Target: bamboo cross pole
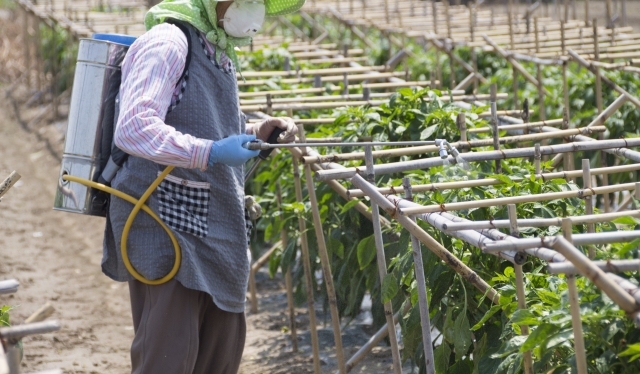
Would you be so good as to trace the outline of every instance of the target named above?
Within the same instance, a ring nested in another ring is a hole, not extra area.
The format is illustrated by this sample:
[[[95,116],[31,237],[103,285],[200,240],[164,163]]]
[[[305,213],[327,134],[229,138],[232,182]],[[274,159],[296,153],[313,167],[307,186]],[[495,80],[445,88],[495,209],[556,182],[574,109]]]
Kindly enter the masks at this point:
[[[604,126],[597,126],[589,128],[580,128],[554,132],[546,133],[540,133],[499,138],[498,144],[510,144],[535,141],[542,139],[546,139],[557,138],[581,134],[588,134],[607,131]],[[440,146],[415,146],[413,147],[374,151],[372,156],[376,158],[397,157],[409,155],[438,152]],[[329,162],[347,161],[360,160],[364,159],[364,152],[352,152],[343,154],[332,154],[314,157],[312,156],[305,156],[300,159],[303,164],[309,164]],[[482,139],[480,140],[470,140],[472,141],[450,143],[451,146],[463,150],[478,147],[484,147],[494,145],[493,139]],[[340,146],[340,142],[341,138],[337,138],[336,147]],[[328,138],[333,141],[334,138]]]
[[[360,361],[366,357],[366,355],[386,337],[388,333],[387,324],[385,323],[353,356],[346,362],[347,371],[350,372]],[[398,323],[400,311],[394,315],[393,319],[393,323],[396,324]],[[409,310],[410,304],[407,304],[407,307],[403,311],[404,315]]]
[[[493,228],[498,229],[511,228],[510,220],[483,220],[481,221],[475,221],[446,224],[443,228],[445,231],[468,230],[477,230]],[[605,222],[609,222],[622,217],[633,217],[640,218],[640,210],[633,210],[624,212],[608,213],[585,215],[580,216],[564,217],[571,218],[572,223],[576,225],[583,224],[589,224]],[[530,219],[517,219],[517,227],[544,227],[555,226],[560,227],[562,223],[562,218],[534,218]]]
[[[355,174],[351,180],[355,186],[365,191],[367,195],[392,217],[396,220],[406,229],[412,234],[416,236],[419,240],[447,265],[459,274],[474,286],[490,300],[495,304],[499,304],[500,296],[498,292],[489,285],[477,274],[451,253],[417,224],[407,217],[397,214],[395,206],[360,176]]]
[[[508,125],[504,125],[498,126],[498,131],[522,130],[526,130],[546,126],[557,126],[562,125],[563,119],[555,119],[553,120],[545,120],[534,122],[520,124]],[[491,127],[478,127],[476,128],[468,129],[468,133],[484,133],[493,131]]]
[[[374,233],[374,237],[376,249],[376,256],[380,281],[380,294],[381,300],[383,299],[382,288],[387,272],[387,267],[384,250],[384,245],[379,217],[379,211],[377,203],[373,200],[369,203],[371,204],[372,220]],[[388,333],[391,348],[393,364],[393,369],[395,374],[402,374],[401,362],[395,327],[393,323],[393,310],[391,301],[384,302],[384,307],[385,317],[387,321]],[[373,168],[372,146],[365,146],[365,153],[366,166],[367,174],[367,178],[371,184],[375,184],[375,176]]]
[[[635,259],[633,260],[618,260],[596,261],[592,261],[593,264],[602,270],[608,273],[629,272],[636,272],[640,271],[640,260]],[[572,263],[568,262],[556,263],[551,263],[547,265],[547,271],[551,274],[578,274],[578,270]]]
[[[578,293],[575,275],[567,275],[566,278],[568,288],[570,309],[574,336],[574,344],[576,360],[576,363],[578,374],[587,374],[586,354],[582,327],[582,323],[580,315],[580,299]],[[573,226],[570,219],[564,218],[562,225],[563,233],[564,237],[568,243],[572,243],[572,234]]]
[[[640,146],[640,138],[634,138],[612,139],[600,141],[585,137],[586,139],[590,139],[593,141],[584,141],[540,147],[540,155],[547,155],[561,153],[587,151],[592,151],[604,149],[614,149],[617,154],[626,147],[636,147]],[[425,169],[431,167],[458,163],[454,157],[450,156],[446,159],[436,157],[376,165],[374,166],[376,174],[387,174],[419,169]],[[488,151],[468,153],[464,154],[464,160],[468,162],[491,161],[499,159],[533,157],[535,153],[535,147],[527,148],[507,149],[499,151]],[[321,170],[316,173],[316,179],[322,181],[333,179],[347,179],[362,171],[354,167],[346,168],[326,170]],[[574,176],[569,172],[565,172],[561,175]],[[576,135],[579,140],[580,135]]]
[[[524,282],[524,276],[522,266],[521,264],[514,264],[514,270],[516,278],[516,289],[518,305],[518,308],[522,310],[526,309],[526,294]],[[519,237],[519,230],[518,232],[516,205],[514,204],[508,204],[508,212],[510,224],[510,236]],[[523,363],[525,374],[533,374],[533,360],[531,350],[524,352],[524,358]],[[525,336],[529,335],[529,329],[527,325],[520,325],[521,335]]]
[[[319,352],[319,346],[314,301],[314,296],[313,292],[316,284],[314,280],[314,276],[311,269],[307,233],[306,222],[302,215],[298,215],[298,225],[300,233],[300,239],[302,258],[306,287],[307,303],[307,307],[309,315],[309,326],[311,338],[313,357],[314,374],[321,374]],[[299,167],[296,157],[292,159],[293,166],[294,182],[297,203],[304,203]]]
[[[451,236],[464,241],[476,247],[482,247],[486,244],[491,244],[495,240],[504,240],[507,236],[496,230],[466,230],[449,233]],[[415,217],[428,223],[437,229],[443,231],[445,226],[453,222],[463,220],[459,217],[455,216],[442,212],[444,213],[426,214],[420,214]],[[491,253],[514,264],[523,264],[526,260],[526,254],[515,251],[492,252]],[[414,207],[419,207],[420,205],[394,196],[386,198],[395,205],[399,209],[404,209]]]
[[[596,187],[583,190],[558,192],[521,196],[507,197],[465,202],[456,202],[448,204],[422,206],[414,208],[400,209],[400,213],[404,215],[439,212],[462,210],[485,207],[498,206],[502,206],[510,204],[527,203],[542,201],[548,201],[558,199],[591,196],[604,193],[609,193],[617,191],[624,191],[635,190],[635,183],[628,183],[611,186]]]
[[[19,282],[17,280],[13,279],[7,279],[9,280],[4,280],[0,281],[0,295],[7,294],[9,294],[17,292],[19,286]]]
[[[336,296],[331,267],[323,231],[322,225],[316,193],[310,166],[305,164],[305,174],[309,198],[311,205],[312,214],[316,236],[317,243],[321,259],[322,268],[328,297],[334,336],[338,366],[340,374],[346,374],[346,368],[343,348],[339,315]],[[299,127],[300,139],[304,142],[306,138],[304,132],[304,127]]]
[[[640,100],[639,100],[628,92],[616,84],[608,78],[604,76],[601,76],[602,81],[609,86],[614,90],[621,94],[626,96],[636,107],[640,108]],[[568,54],[577,62],[582,66],[592,72],[595,72],[595,67],[591,64],[585,60],[571,49],[569,49]]]
[[[291,272],[291,266],[285,272],[285,286],[286,290],[289,315],[289,320],[292,348],[292,352],[297,352],[298,350],[297,336],[296,319],[295,307],[293,293],[293,286]],[[276,199],[280,213],[279,220],[284,220],[283,216],[282,205],[283,202],[282,197],[282,192],[279,180],[276,184]],[[288,247],[288,237],[287,230],[283,227],[280,232],[281,241],[282,245],[281,245],[283,252]]]
[[[494,48],[494,51],[507,60],[510,64],[514,68],[527,80],[535,86],[541,87],[537,80],[527,72],[525,68],[521,65],[511,56],[499,46],[490,38],[486,34],[482,36],[486,42]],[[543,86],[542,88],[543,92],[547,95],[552,96]]]
[[[573,234],[573,244],[579,246],[630,242],[640,238],[640,231],[636,230],[626,230],[622,231],[617,231],[593,233]],[[541,237],[539,238],[525,238],[508,241],[490,242],[481,243],[483,251],[487,253],[497,253],[505,251],[522,251],[526,249],[541,246],[551,246],[555,243],[553,241],[558,237]]]
[[[17,171],[12,171],[8,177],[1,183],[0,184],[0,197],[1,199],[3,195],[7,193],[10,188],[14,186],[17,181],[21,178],[21,175],[16,172]]]
[[[411,235],[411,241],[412,253],[414,261],[415,275],[417,284],[422,334],[423,346],[425,358],[426,374],[435,374],[435,365],[433,347],[433,343],[431,335],[431,329],[429,307],[426,291],[426,283],[424,273],[424,268],[420,242],[416,236]],[[412,201],[413,197],[409,178],[403,178],[403,184],[405,191],[405,199]],[[416,218],[410,218],[415,221]]]

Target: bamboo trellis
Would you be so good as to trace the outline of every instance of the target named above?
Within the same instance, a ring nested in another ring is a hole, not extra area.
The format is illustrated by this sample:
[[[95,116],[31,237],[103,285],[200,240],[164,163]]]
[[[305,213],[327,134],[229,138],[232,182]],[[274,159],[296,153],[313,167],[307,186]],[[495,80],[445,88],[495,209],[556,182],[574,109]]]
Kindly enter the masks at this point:
[[[452,77],[452,90],[463,90],[454,100],[482,104],[486,97],[464,95],[466,87],[488,82],[478,72],[475,62],[475,51],[496,52],[507,60],[514,70],[538,88],[541,94],[545,92],[539,74],[535,77],[527,73],[517,61],[527,61],[542,65],[566,65],[566,61],[576,61],[596,74],[596,85],[603,81],[621,93],[620,101],[601,113],[587,128],[567,133],[550,126],[563,125],[562,119],[527,125],[512,117],[520,111],[487,112],[485,116],[495,118],[494,127],[481,131],[538,129],[541,133],[497,140],[503,143],[545,140],[555,137],[572,136],[576,142],[565,145],[565,152],[575,152],[578,148],[599,149],[638,161],[640,154],[626,148],[634,144],[631,140],[579,144],[595,140],[588,136],[626,101],[640,103],[635,97],[600,75],[600,69],[638,70],[633,65],[640,65],[640,36],[627,27],[598,28],[595,22],[571,20],[561,21],[542,16],[534,17],[535,7],[527,10],[524,19],[513,14],[501,15],[475,7],[450,6],[447,2],[423,1],[418,5],[413,1],[388,2],[365,0],[345,2],[308,0],[302,16],[311,24],[312,36],[306,35],[283,17],[272,23],[265,36],[256,38],[252,46],[279,46],[286,39],[270,35],[277,25],[292,30],[296,39],[286,47],[296,60],[330,67],[311,70],[290,67],[284,71],[244,73],[247,82],[239,82],[239,86],[259,88],[257,92],[241,94],[241,98],[255,101],[243,103],[243,110],[260,118],[281,111],[291,114],[296,110],[329,109],[343,106],[378,105],[386,102],[387,93],[349,95],[349,90],[366,89],[390,90],[402,87],[442,87],[441,72],[436,72],[436,79],[406,82],[407,73],[394,71],[394,66],[406,56],[404,37],[414,38],[449,56],[452,64],[460,64],[470,75],[456,86]],[[69,1],[51,0],[34,4],[26,0],[19,0],[28,17],[67,28],[74,37],[87,37],[96,32],[116,32],[138,35],[143,33],[144,3],[137,1]],[[499,295],[460,261],[450,257],[450,253],[401,212],[402,208],[413,209],[417,207],[393,196],[382,196],[383,190],[371,185],[356,173],[349,173],[347,177],[360,191],[348,191],[336,180],[326,179],[326,183],[347,200],[366,195],[447,263],[459,268],[462,276],[488,295],[496,303]],[[362,56],[367,52],[359,48],[340,49],[339,41],[330,40],[330,34],[308,14],[334,18],[371,48],[374,44],[360,29],[374,28],[382,31],[391,44],[400,50],[385,66],[367,66]],[[517,266],[530,255],[571,267],[564,270],[591,276],[604,265],[585,261],[564,238],[549,238],[545,246],[497,253]],[[364,154],[320,155],[313,150],[292,149],[299,202],[302,197],[297,160],[303,161],[312,207],[315,195],[311,172],[321,175],[329,169],[345,178],[344,171],[336,162],[364,158]],[[417,217],[470,242],[518,241],[490,227],[453,231],[452,225],[474,225],[448,213],[440,212]],[[598,284],[630,313],[637,313],[627,296],[638,290],[613,278],[606,278]],[[334,292],[329,295],[340,373],[347,372],[365,355],[360,351],[347,363],[343,356]],[[287,84],[314,84],[314,88],[294,88],[290,90],[266,90],[261,87],[274,80]],[[370,212],[363,202],[354,207],[377,225],[389,226],[389,221]],[[472,46],[472,61],[463,61],[452,52],[458,46]],[[324,239],[316,201],[313,209],[316,233],[320,241]],[[543,146],[527,150],[527,156],[558,153]],[[376,342],[395,326],[395,321],[391,320],[371,339]],[[315,372],[319,372],[317,337],[312,330]],[[334,119],[297,120],[300,125],[330,123]],[[325,280],[329,283],[332,275],[326,259],[322,258]],[[303,234],[301,245],[306,273],[309,259],[305,253],[306,239]],[[635,170],[636,163],[627,169],[604,170],[600,175]],[[432,147],[420,150],[398,150],[407,154],[434,152]],[[331,91],[342,93],[338,96],[327,94],[326,83],[342,83],[331,87]],[[577,177],[583,172],[565,170],[562,177]],[[391,156],[390,151],[373,151],[373,157]],[[460,148],[482,146],[482,141],[475,145],[471,142],[455,145]],[[100,10],[116,11],[119,19],[114,23],[113,15]],[[597,188],[610,188],[606,186],[581,190],[585,196]],[[446,187],[429,185],[424,191]],[[394,347],[394,369],[399,369]],[[494,181],[469,181],[469,183],[498,183]],[[258,268],[266,261],[258,260],[253,266]],[[300,96],[291,100],[277,96]],[[414,193],[426,187],[413,186]],[[535,175],[545,181],[544,172]],[[513,157],[523,157],[521,150]],[[412,163],[405,170],[418,167]],[[300,232],[306,231],[300,221]],[[252,291],[252,304],[257,299]],[[314,299],[308,298],[310,309]],[[509,227],[513,229],[517,216]],[[373,171],[373,161],[368,161]]]

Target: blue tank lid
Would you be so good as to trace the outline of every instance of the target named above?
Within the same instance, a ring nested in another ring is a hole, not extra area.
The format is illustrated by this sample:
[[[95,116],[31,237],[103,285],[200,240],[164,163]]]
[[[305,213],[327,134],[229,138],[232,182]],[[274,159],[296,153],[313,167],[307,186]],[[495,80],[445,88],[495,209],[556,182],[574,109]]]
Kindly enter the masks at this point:
[[[105,41],[122,44],[127,46],[131,46],[136,39],[137,38],[132,36],[121,34],[114,34],[101,33],[97,34],[93,34],[93,39]]]

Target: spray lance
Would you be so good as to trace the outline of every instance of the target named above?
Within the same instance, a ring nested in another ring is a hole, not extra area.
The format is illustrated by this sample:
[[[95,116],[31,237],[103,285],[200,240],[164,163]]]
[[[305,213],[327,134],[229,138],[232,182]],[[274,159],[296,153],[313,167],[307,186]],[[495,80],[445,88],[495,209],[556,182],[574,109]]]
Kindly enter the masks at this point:
[[[245,175],[245,183],[255,171],[260,163],[267,158],[274,149],[279,148],[308,147],[353,147],[376,146],[416,146],[435,145],[439,147],[439,155],[441,159],[448,159],[448,149],[457,160],[461,159],[460,152],[447,141],[443,139],[438,139],[431,141],[410,141],[388,142],[363,142],[323,143],[287,143],[283,144],[277,143],[277,137],[285,130],[279,129],[275,129],[266,143],[258,139],[250,142],[244,143],[243,147],[250,150],[257,150],[261,151],[258,159],[248,170]]]

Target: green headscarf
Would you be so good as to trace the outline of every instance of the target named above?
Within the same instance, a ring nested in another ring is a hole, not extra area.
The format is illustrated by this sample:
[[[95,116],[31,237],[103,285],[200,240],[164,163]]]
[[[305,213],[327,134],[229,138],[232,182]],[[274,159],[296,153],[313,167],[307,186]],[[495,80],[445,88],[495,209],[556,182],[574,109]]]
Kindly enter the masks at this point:
[[[147,30],[169,18],[187,22],[205,34],[208,41],[217,46],[216,51],[216,57],[218,61],[223,50],[234,64],[237,71],[241,71],[235,48],[251,44],[251,37],[245,37],[241,38],[230,36],[223,29],[218,27],[216,8],[218,1],[208,0],[165,0],[150,9],[145,16],[145,26]],[[265,11],[267,16],[283,15],[299,10],[306,0],[265,0]]]
[[[251,37],[238,38],[230,36],[221,28],[217,26],[216,6],[218,2],[209,0],[165,0],[150,9],[145,16],[145,26],[147,30],[163,22],[168,18],[186,22],[190,24],[205,34],[208,41],[217,46],[216,51],[216,58],[218,61],[223,50],[232,61],[239,72],[240,70],[237,54],[234,49],[236,46],[241,47],[251,43]]]

